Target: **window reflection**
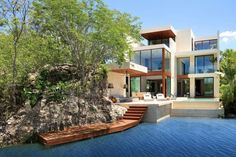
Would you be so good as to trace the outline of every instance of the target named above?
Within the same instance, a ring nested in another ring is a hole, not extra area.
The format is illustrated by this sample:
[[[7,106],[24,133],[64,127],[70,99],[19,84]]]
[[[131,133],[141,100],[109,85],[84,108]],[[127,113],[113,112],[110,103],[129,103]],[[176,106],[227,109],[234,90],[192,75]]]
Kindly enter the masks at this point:
[[[132,60],[131,61],[137,64],[140,64],[140,51],[136,51],[134,54],[134,56]]]
[[[152,51],[152,71],[159,70],[163,69],[162,68],[162,49],[155,49],[153,50]]]
[[[177,61],[177,74],[180,75],[185,75],[189,74],[190,62],[190,58],[178,58]]]
[[[214,57],[213,55],[210,55],[206,56],[199,56],[195,57],[195,73],[207,73],[214,72]]]
[[[214,40],[210,40],[198,41],[195,42],[195,50],[200,50],[213,49],[217,49],[217,41],[215,38]]]
[[[143,66],[147,67],[149,71],[158,71],[162,70],[162,55],[163,49],[154,49],[150,50],[146,50],[138,51],[135,52],[133,57],[132,57],[131,61],[137,64],[143,65]],[[171,53],[166,50],[165,51],[165,71],[170,71],[171,63]]]
[[[170,51],[169,53],[166,49],[165,54],[165,71],[169,72],[170,71],[170,67],[171,65],[170,66],[171,60],[170,62],[171,56]]]
[[[161,39],[149,40],[149,45],[163,44],[164,44],[169,47],[169,38],[165,38],[167,39]]]
[[[177,82],[177,96],[180,97],[189,97],[190,93],[190,80],[188,79],[178,79]]]
[[[214,93],[214,78],[210,78],[212,77],[208,78],[199,78],[195,79],[195,95],[198,97],[213,97]]]
[[[143,50],[145,51],[141,51],[141,65],[145,66],[149,69],[147,70],[151,70],[151,50]]]

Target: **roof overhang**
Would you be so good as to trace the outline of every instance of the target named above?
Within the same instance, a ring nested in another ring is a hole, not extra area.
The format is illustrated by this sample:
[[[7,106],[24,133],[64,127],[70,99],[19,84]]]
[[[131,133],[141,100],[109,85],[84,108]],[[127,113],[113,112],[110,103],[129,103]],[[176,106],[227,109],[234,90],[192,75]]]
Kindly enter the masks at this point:
[[[176,32],[174,28],[171,26],[167,27],[165,27],[150,29],[145,30],[141,31],[141,34],[145,39],[150,40],[156,39],[159,38],[157,39],[173,38],[176,36]]]
[[[125,63],[121,64],[123,65],[114,64],[110,64],[109,66],[112,72],[115,72],[124,74],[135,75],[139,75],[147,73],[148,71],[147,67],[131,62],[127,62]]]

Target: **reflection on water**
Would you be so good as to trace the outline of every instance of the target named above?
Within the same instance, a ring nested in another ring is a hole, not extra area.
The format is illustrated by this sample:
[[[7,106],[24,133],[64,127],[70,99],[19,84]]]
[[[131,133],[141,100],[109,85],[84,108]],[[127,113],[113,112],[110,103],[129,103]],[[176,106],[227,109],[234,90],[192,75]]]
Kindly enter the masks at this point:
[[[5,148],[0,150],[0,157],[133,157],[148,157],[152,156],[157,157],[211,157],[215,156],[220,157],[236,157],[236,120],[208,119],[184,118],[170,118],[158,124],[149,123],[144,123],[136,127],[123,132],[104,136],[93,139],[47,148],[39,144],[25,145]]]

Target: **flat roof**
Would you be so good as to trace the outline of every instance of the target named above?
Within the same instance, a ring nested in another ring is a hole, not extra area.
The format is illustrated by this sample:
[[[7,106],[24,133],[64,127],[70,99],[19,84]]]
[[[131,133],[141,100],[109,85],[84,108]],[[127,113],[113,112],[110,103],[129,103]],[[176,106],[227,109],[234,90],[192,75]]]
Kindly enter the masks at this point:
[[[149,29],[145,29],[141,31],[141,35],[146,39],[149,40],[156,39],[157,37],[161,39],[167,38],[171,38],[169,37],[174,38],[176,35],[176,30],[171,26],[167,26],[165,27],[161,27]]]

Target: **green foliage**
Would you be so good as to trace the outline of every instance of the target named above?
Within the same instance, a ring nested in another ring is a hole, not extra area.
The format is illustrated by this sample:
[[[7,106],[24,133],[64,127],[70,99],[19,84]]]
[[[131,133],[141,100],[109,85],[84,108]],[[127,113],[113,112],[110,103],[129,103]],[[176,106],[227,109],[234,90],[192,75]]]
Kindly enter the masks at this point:
[[[90,88],[91,84],[86,84],[87,80],[93,80],[96,76],[95,80],[98,80],[98,76],[93,74],[99,72],[98,68],[104,69],[102,64],[103,64],[107,61],[112,61],[120,64],[125,61],[125,57],[127,53],[130,54],[131,50],[131,46],[130,41],[140,41],[140,23],[137,22],[137,18],[125,13],[122,13],[116,10],[110,10],[101,0],[69,0],[65,1],[59,0],[38,0],[33,2],[33,10],[31,13],[31,22],[32,28],[43,36],[52,36],[54,40],[60,42],[63,47],[68,47],[70,54],[68,56],[73,64],[76,65],[79,81],[77,86],[81,94],[85,93]]]
[[[79,64],[81,69],[84,66],[91,64],[95,66],[106,60],[113,60],[119,63],[124,61],[125,52],[131,51],[130,45],[127,41],[129,37],[134,40],[140,40],[139,32],[140,30],[140,25],[137,21],[137,18],[133,18],[128,14],[113,10],[109,10],[106,5],[99,0],[79,0],[81,1],[73,0],[62,1],[40,0],[33,3],[34,8],[32,14],[32,24],[41,34],[50,35],[59,40],[70,48],[71,58],[74,64]]]
[[[226,113],[226,114],[231,113],[232,113],[236,114],[236,51],[232,50],[233,49],[229,49],[224,52],[223,52],[222,56],[221,67],[220,65],[221,70],[225,75],[221,80],[221,95],[224,105]]]
[[[64,99],[65,92],[71,89],[75,90],[80,94],[89,93],[88,90],[93,90],[95,84],[103,88],[104,82],[100,83],[107,77],[108,70],[105,64],[107,61],[111,61],[121,63],[125,60],[125,56],[131,52],[130,41],[140,41],[140,24],[135,16],[133,17],[126,13],[122,13],[116,10],[110,10],[101,0],[34,0],[31,7],[27,8],[31,1],[27,0],[8,1],[2,0],[0,8],[0,88],[1,89],[0,97],[7,97],[7,90],[9,85],[16,84],[23,86],[21,91],[16,91],[22,94],[25,100],[29,100],[32,108],[42,96],[48,96],[50,101],[60,101]],[[67,63],[76,65],[76,75],[73,74],[74,82],[72,83],[67,82],[63,79],[59,82],[52,84],[47,80],[48,71],[42,71],[42,67],[46,65],[53,66],[57,65]],[[20,13],[14,16],[8,11],[12,6],[7,3],[18,4],[20,9],[26,11],[24,16],[27,19],[22,18]],[[41,71],[33,86],[27,84],[28,74],[37,72]],[[13,41],[18,41],[15,45]],[[26,12],[29,12],[29,17]]]
[[[66,95],[66,90],[67,92],[69,85],[70,87],[69,83],[63,82],[58,82],[57,84],[53,85],[50,84],[47,80],[43,80],[42,77],[39,77],[33,87],[26,87],[23,89],[23,93],[22,93],[25,99],[30,101],[30,105],[33,107],[37,104],[38,100],[42,99],[43,93],[49,103],[51,101],[56,102],[60,102],[65,99]]]
[[[47,100],[49,101],[60,102],[65,99],[65,95],[66,97],[65,93],[67,88],[67,83],[61,82],[57,83],[57,84],[50,87],[48,87],[47,94]]]

